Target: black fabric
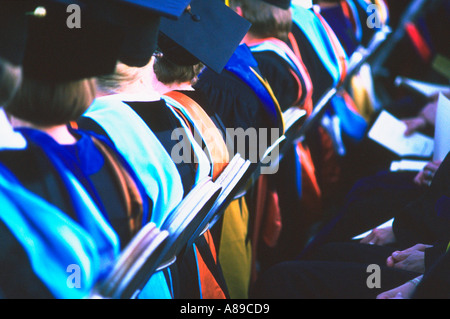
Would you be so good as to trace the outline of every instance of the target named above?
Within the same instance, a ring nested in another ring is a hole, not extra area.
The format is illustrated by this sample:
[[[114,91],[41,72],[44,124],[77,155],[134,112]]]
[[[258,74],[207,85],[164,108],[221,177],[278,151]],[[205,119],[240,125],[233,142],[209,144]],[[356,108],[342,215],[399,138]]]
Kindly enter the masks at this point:
[[[251,291],[250,298],[263,299],[374,299],[379,294],[403,284],[407,281],[419,275],[416,273],[403,271],[382,266],[380,266],[380,270],[381,288],[369,288],[367,284],[368,279],[371,274],[368,270],[369,264],[340,262],[320,261],[293,261],[279,264],[275,266],[262,275],[255,286]]]
[[[113,73],[115,68],[123,38],[122,30],[98,18],[95,12],[80,4],[82,19],[82,28],[68,28],[67,23],[67,5],[54,3],[47,0],[45,17],[39,17],[29,16],[26,44],[23,61],[23,72],[24,76],[37,80],[53,83],[72,81]],[[80,3],[74,1],[75,5]]]
[[[26,0],[19,1],[3,0],[0,3],[0,57],[8,61],[14,65],[21,65],[25,49],[26,39],[26,17],[25,13],[28,12],[33,11],[36,5],[35,5],[34,1]]]
[[[276,53],[268,51],[262,52],[253,52],[253,54],[258,63],[259,68],[262,74],[268,81],[280,105],[282,111],[284,111],[288,108],[294,105],[295,101],[297,100],[299,89],[297,82],[291,73],[289,64],[276,54]],[[303,81],[301,77],[299,81]],[[302,92],[306,92],[304,88]]]
[[[302,60],[306,67],[309,73],[311,80],[313,84],[313,93],[312,97],[314,106],[318,101],[329,89],[333,87],[333,79],[325,67],[323,63],[320,59],[310,41],[300,28],[294,23],[292,27],[292,32],[297,42],[301,54]]]
[[[450,196],[450,156],[448,155],[440,166],[434,177],[431,185],[427,191],[418,199],[410,204],[403,210],[397,214],[394,221],[393,228],[397,241],[405,245],[412,245],[418,243],[427,243],[432,244],[438,241],[444,241],[449,240],[448,230],[450,226],[450,218],[444,214],[441,215],[437,205],[443,196]]]
[[[441,256],[439,260],[434,264],[432,268],[427,271],[426,272],[421,282],[413,295],[413,299],[450,299],[450,253],[447,252],[446,254]]]
[[[53,299],[54,297],[48,289],[35,274],[32,269],[27,253],[16,238],[2,221],[0,221],[0,263],[1,267],[0,276],[0,299]]]
[[[426,187],[420,187],[413,182],[416,172],[397,172],[383,171],[371,176],[365,177],[357,182],[347,195],[343,206],[340,210],[335,218],[326,225],[318,236],[317,241],[345,241],[350,239],[391,219],[409,203],[422,195]]]
[[[236,132],[240,129],[246,131],[249,129],[256,129],[258,135],[261,129],[271,129],[274,121],[270,119],[261,100],[252,89],[234,74],[225,69],[220,75],[209,69],[205,69],[201,74],[198,81],[193,87],[205,96],[207,100],[202,106],[222,131],[227,138],[226,130],[228,129]],[[271,145],[273,137],[267,133],[267,140],[259,142],[250,146],[247,140],[244,152],[237,149],[238,142],[227,140],[228,146],[236,146],[229,150],[232,155],[239,151],[240,155],[246,159],[252,160],[251,154],[256,150],[256,154],[260,154],[260,146]],[[281,136],[281,132],[278,131],[276,138]]]
[[[264,109],[261,101],[254,91],[235,75],[225,69],[220,75],[206,68],[201,74],[198,81],[194,86],[196,90],[201,92],[208,98],[208,103],[202,106],[209,115],[220,119],[225,128],[241,128],[245,130],[249,128],[263,128],[270,127],[271,120],[268,117],[267,113],[262,111]]]
[[[172,149],[179,143],[190,143],[186,136],[182,141],[174,140],[172,138],[172,132],[176,129],[181,129],[182,125],[172,112],[166,105],[164,100],[153,102],[126,102],[142,119],[149,127],[164,147],[169,155],[172,153]],[[188,162],[175,163],[182,180],[184,190],[184,194],[186,194],[191,190],[195,180],[196,170],[194,158],[193,158]],[[183,149],[191,149],[191,145],[187,145]],[[191,151],[192,156],[195,154]]]

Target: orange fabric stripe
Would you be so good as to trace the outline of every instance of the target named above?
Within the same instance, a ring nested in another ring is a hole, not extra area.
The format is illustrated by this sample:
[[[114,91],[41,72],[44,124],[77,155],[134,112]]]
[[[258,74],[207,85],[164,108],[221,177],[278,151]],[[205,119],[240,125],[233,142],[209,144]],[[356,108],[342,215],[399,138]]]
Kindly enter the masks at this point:
[[[353,14],[349,5],[346,0],[341,0],[341,7],[343,12],[347,19],[351,22],[353,29],[353,31],[356,31],[356,22]]]
[[[120,164],[114,154],[112,154],[108,148],[95,138],[92,139],[95,145],[104,156],[106,161],[109,165],[113,172],[123,195],[123,199],[125,203],[127,215],[129,220],[129,228],[132,235],[136,234],[142,226],[143,208],[143,200],[136,184],[129,174]]]
[[[199,274],[200,278],[199,278],[201,286],[203,299],[227,299],[222,289],[204,261],[197,247],[196,248],[197,258]],[[217,264],[217,256],[215,247],[213,242],[212,237],[208,230],[204,235],[209,246],[214,259]]]
[[[167,96],[175,100],[185,107],[194,123],[196,123],[208,148],[211,153],[213,164],[213,180],[215,180],[222,172],[229,163],[229,153],[223,137],[207,113],[193,100],[181,92],[176,91],[172,91],[165,94]]]

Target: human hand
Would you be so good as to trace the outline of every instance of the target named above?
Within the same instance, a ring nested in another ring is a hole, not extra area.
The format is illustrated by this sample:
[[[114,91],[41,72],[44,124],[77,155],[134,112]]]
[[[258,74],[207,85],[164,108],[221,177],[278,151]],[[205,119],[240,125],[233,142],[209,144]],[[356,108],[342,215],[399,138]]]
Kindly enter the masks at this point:
[[[377,296],[377,299],[410,299],[412,296],[416,288],[422,277],[423,276],[420,276],[400,286],[390,290],[382,293]]]
[[[402,251],[397,251],[393,252],[391,256],[387,258],[386,264],[389,267],[420,273],[424,273],[425,269],[424,252],[426,248],[433,247],[429,245],[419,244],[414,246]]]
[[[404,134],[408,136],[419,130],[424,129],[429,125],[433,126],[435,125],[437,108],[437,99],[432,101],[425,105],[421,111],[416,117],[404,119],[403,121],[407,127]]]
[[[393,232],[392,227],[386,227],[384,228],[379,228],[373,229],[371,233],[359,242],[365,244],[380,245],[380,246],[390,244],[395,242],[395,236]]]
[[[415,183],[420,186],[425,186],[423,185],[429,186],[435,174],[439,168],[442,162],[443,161],[432,161],[427,164],[422,171],[418,173],[414,179]]]
[[[406,129],[404,133],[405,136],[409,136],[418,131],[427,127],[427,123],[424,117],[416,117],[415,118],[411,118],[405,119],[402,120],[405,125],[406,123]]]

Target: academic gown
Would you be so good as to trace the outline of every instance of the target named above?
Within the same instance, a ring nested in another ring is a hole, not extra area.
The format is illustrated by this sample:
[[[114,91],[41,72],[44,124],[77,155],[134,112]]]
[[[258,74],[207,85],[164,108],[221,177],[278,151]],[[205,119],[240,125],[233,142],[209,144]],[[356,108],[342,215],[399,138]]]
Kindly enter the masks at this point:
[[[208,292],[202,290],[202,281],[198,278],[197,259],[200,255],[207,264],[211,265],[210,269],[214,273],[213,276],[224,291],[227,291],[221,272],[220,267],[216,263],[205,235],[196,240],[196,248],[188,247],[183,259],[177,261],[177,269],[172,268],[172,274],[174,279],[174,297],[178,299],[198,299]],[[181,122],[167,106],[163,99],[156,102],[126,102],[146,123],[151,128],[166,150],[170,155],[175,146],[179,141],[172,139],[172,133],[174,129],[183,129]],[[177,169],[181,177],[185,194],[188,194],[199,178],[198,174],[199,166],[210,165],[204,160],[193,158],[201,154],[192,149],[191,154],[192,156],[189,162],[176,163]],[[183,139],[186,148],[192,148],[189,140]],[[190,95],[197,95],[191,91],[184,91]]]
[[[239,151],[240,155],[256,164],[255,157],[249,152],[254,152],[258,155],[285,132],[279,103],[271,92],[271,87],[261,81],[263,77],[257,63],[250,50],[245,44],[241,44],[236,50],[222,72],[218,74],[206,67],[202,72],[197,83],[193,86],[197,91],[201,91],[207,98],[205,104],[199,103],[212,118],[218,117],[227,129],[257,130],[258,139],[263,138],[259,134],[260,130],[268,130],[267,140],[250,145],[246,144],[245,153]],[[220,243],[218,247],[220,260],[231,298],[247,298],[252,268],[256,255],[252,246],[256,218],[251,198],[246,197],[232,202],[220,221],[220,225],[216,224],[213,229],[213,235],[216,242]],[[233,149],[230,152],[230,158],[239,150]],[[276,134],[271,134],[272,128]],[[260,149],[260,144],[265,149]]]
[[[150,101],[136,101],[131,98],[129,100],[121,101],[120,96],[113,97],[115,103],[121,104],[121,107],[127,109],[126,112],[131,112],[139,117],[159,142],[164,149],[166,156],[169,156],[176,145],[180,143],[184,143],[184,150],[191,149],[194,147],[192,141],[185,137],[178,140],[172,138],[173,131],[178,129],[189,130],[186,126],[182,116],[174,110],[169,108],[164,100]],[[181,299],[190,298],[197,299],[202,297],[198,275],[197,263],[196,259],[198,254],[193,247],[187,247],[183,260],[177,259],[176,264],[163,271],[165,278],[173,278],[167,281],[172,283],[169,288],[171,296],[176,299]],[[181,193],[183,198],[188,193],[199,179],[209,173],[209,162],[205,155],[201,150],[195,149],[190,154],[197,157],[194,162],[193,156],[188,162],[179,162],[175,163],[170,159],[175,168],[176,172],[174,172],[180,180],[183,188]],[[202,256],[203,260],[211,266],[210,271],[212,271],[222,290],[226,293],[226,286],[222,281],[220,269],[214,261],[214,257],[209,249],[210,247],[205,236],[197,239],[196,246]],[[111,131],[106,132],[102,123],[96,122],[95,118],[88,114],[77,122],[79,126],[105,134],[114,140],[111,135]],[[159,163],[163,159],[159,157],[158,162],[150,162],[150,165]],[[167,215],[171,211],[159,212]],[[148,295],[142,293],[143,298]],[[106,110],[108,101],[102,101],[106,103]],[[162,272],[156,273],[160,276]]]
[[[350,6],[351,3],[345,1],[340,3],[335,6],[326,7],[321,8],[321,14],[326,20],[338,37],[344,48],[348,56],[351,56],[356,50],[361,43],[361,34],[358,34],[357,29],[361,25],[356,26],[353,22],[356,21],[351,14],[355,12],[356,8],[354,6]]]
[[[27,189],[58,207],[76,220],[76,212],[66,191],[64,185],[55,168],[50,165],[48,158],[40,146],[30,139],[29,134],[35,135],[44,143],[51,144],[64,157],[68,164],[73,166],[81,183],[92,197],[121,239],[122,249],[131,238],[132,234],[128,226],[129,217],[125,215],[125,205],[117,182],[111,173],[111,169],[105,164],[105,159],[92,142],[88,134],[82,131],[74,131],[80,138],[75,145],[59,145],[48,135],[36,130],[26,128],[17,130],[26,136],[28,147],[22,150],[5,150],[0,153],[0,162],[10,170]]]
[[[299,83],[294,80],[288,64],[284,60],[280,59],[278,55],[272,52],[252,52],[257,61],[262,74],[267,78],[281,107],[281,110],[284,111],[288,108],[295,105],[294,104],[297,99],[299,89]],[[302,83],[303,87],[303,79],[299,78]]]
[[[50,299],[55,297],[47,287],[34,272],[26,251],[4,222],[0,222],[0,234],[1,238],[0,253],[1,268],[0,283],[0,298],[5,299],[34,299],[41,298]]]
[[[296,254],[305,241],[311,225],[321,214],[321,193],[316,174],[315,165],[312,160],[310,150],[299,143],[297,146],[292,148],[285,154],[278,171],[275,175],[269,177],[271,181],[271,189],[276,189],[281,215],[282,226],[278,241],[270,246],[263,246],[260,253],[262,266],[265,267],[280,260],[290,258]],[[313,111],[312,98],[313,88],[309,74],[301,58],[296,55],[291,46],[287,50],[288,44],[276,39],[263,39],[249,45],[263,75],[268,81],[280,103],[281,110],[285,110],[290,107],[295,106],[305,109],[309,115]],[[297,56],[296,61],[292,60],[293,55]],[[294,246],[291,242],[296,242],[299,244]]]
[[[125,208],[122,186],[114,176],[113,170],[108,161],[93,142],[90,135],[82,131],[71,131],[79,138],[75,145],[59,145],[49,135],[37,130],[24,128],[18,130],[27,139],[27,147],[23,149],[9,149],[0,152],[0,162],[14,177],[19,189],[23,186],[25,191],[35,196],[44,213],[48,208],[50,214],[60,214],[70,224],[81,226],[88,233],[82,236],[94,236],[90,239],[101,249],[111,250],[102,252],[107,259],[102,259],[99,267],[103,267],[103,276],[107,268],[141,225],[135,224],[136,228],[131,227],[130,221],[135,218],[135,222],[140,221],[143,216],[138,217],[130,215]],[[68,296],[56,289],[51,292],[36,278],[36,273],[41,274],[43,269],[33,270],[24,253],[27,241],[17,244],[23,239],[21,233],[5,231],[2,235],[5,239],[1,255],[9,259],[1,264],[6,267],[2,274],[2,292],[6,297],[29,298],[47,298],[52,295],[58,298]],[[123,167],[133,179],[142,200],[142,214],[148,216],[148,205],[151,205],[136,177],[117,153],[115,163]],[[30,279],[29,283],[17,286],[10,283],[17,270],[21,278]],[[44,256],[40,256],[44,261],[53,256],[52,248],[57,246],[57,240],[50,250],[44,250]],[[36,235],[39,242],[55,230],[44,228],[44,232],[50,232],[44,236]],[[62,256],[67,252],[63,249],[58,253]],[[53,215],[43,217],[42,223]],[[112,152],[108,154],[115,154],[113,147],[109,146]],[[27,203],[28,197],[24,198],[24,203]],[[28,250],[28,257],[33,256]],[[96,137],[101,142],[102,137]],[[29,213],[29,207],[24,212]],[[9,256],[16,256],[13,260]],[[2,229],[6,224],[2,223]],[[56,263],[60,262],[58,257]]]
[[[247,228],[249,215],[245,198],[242,196],[231,201],[225,209],[221,218],[214,225],[210,230],[212,239],[215,247],[211,249],[216,250],[221,269],[231,298],[247,298],[250,275],[250,258],[251,260],[250,246],[247,237]],[[220,164],[224,161],[229,162],[230,155],[227,148],[226,141],[212,140],[207,136],[202,136],[204,140],[204,147],[212,158],[212,163],[217,162],[213,168],[215,178],[217,178],[226,165]],[[200,106],[207,105],[208,101],[202,91],[176,91],[190,98]],[[198,126],[197,120],[192,120],[191,125],[201,130]],[[166,101],[170,104],[176,102],[170,99]],[[224,135],[217,137],[222,139],[226,136],[224,131]],[[208,120],[202,120],[202,126]],[[212,129],[209,126],[206,135]],[[213,147],[215,154],[211,154]],[[206,117],[210,115],[205,112]],[[210,125],[214,125],[213,121]]]
[[[254,163],[254,156],[250,156],[250,151],[260,155],[259,144],[268,146],[284,133],[281,111],[278,101],[274,102],[274,97],[255,74],[257,74],[262,78],[257,62],[246,45],[241,44],[236,50],[220,75],[206,67],[200,75],[198,81],[194,86],[195,90],[203,93],[207,100],[202,106],[221,130],[233,129],[234,130],[241,129],[245,131],[256,128],[258,136],[261,129],[269,130],[278,129],[275,135],[267,134],[267,140],[258,142],[251,146],[246,145],[245,151],[239,151],[242,157],[249,159]],[[233,153],[239,150],[233,149]]]

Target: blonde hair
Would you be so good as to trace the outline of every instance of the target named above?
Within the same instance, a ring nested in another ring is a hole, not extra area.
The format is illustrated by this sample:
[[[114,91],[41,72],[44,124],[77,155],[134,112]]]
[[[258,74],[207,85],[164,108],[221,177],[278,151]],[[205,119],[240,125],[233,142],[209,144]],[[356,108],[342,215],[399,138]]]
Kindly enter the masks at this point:
[[[48,83],[24,77],[16,93],[9,103],[6,104],[5,111],[15,117],[40,126],[48,126],[64,124],[77,120],[88,108],[92,103],[96,95],[96,85],[94,79],[84,79],[76,81],[57,83]]]
[[[98,89],[104,93],[110,94],[125,90],[129,87],[131,87],[139,82],[145,83],[149,83],[149,79],[151,74],[151,68],[153,64],[153,59],[151,59],[148,64],[142,67],[132,67],[120,62],[117,63],[116,67],[114,72],[108,75],[102,76],[97,77],[97,85]]]
[[[284,41],[288,41],[288,36],[291,31],[292,25],[292,14],[290,9],[283,9],[259,0],[230,0],[230,7],[235,10],[237,7],[241,7],[244,18],[253,24],[248,32],[259,38],[274,37]]]

